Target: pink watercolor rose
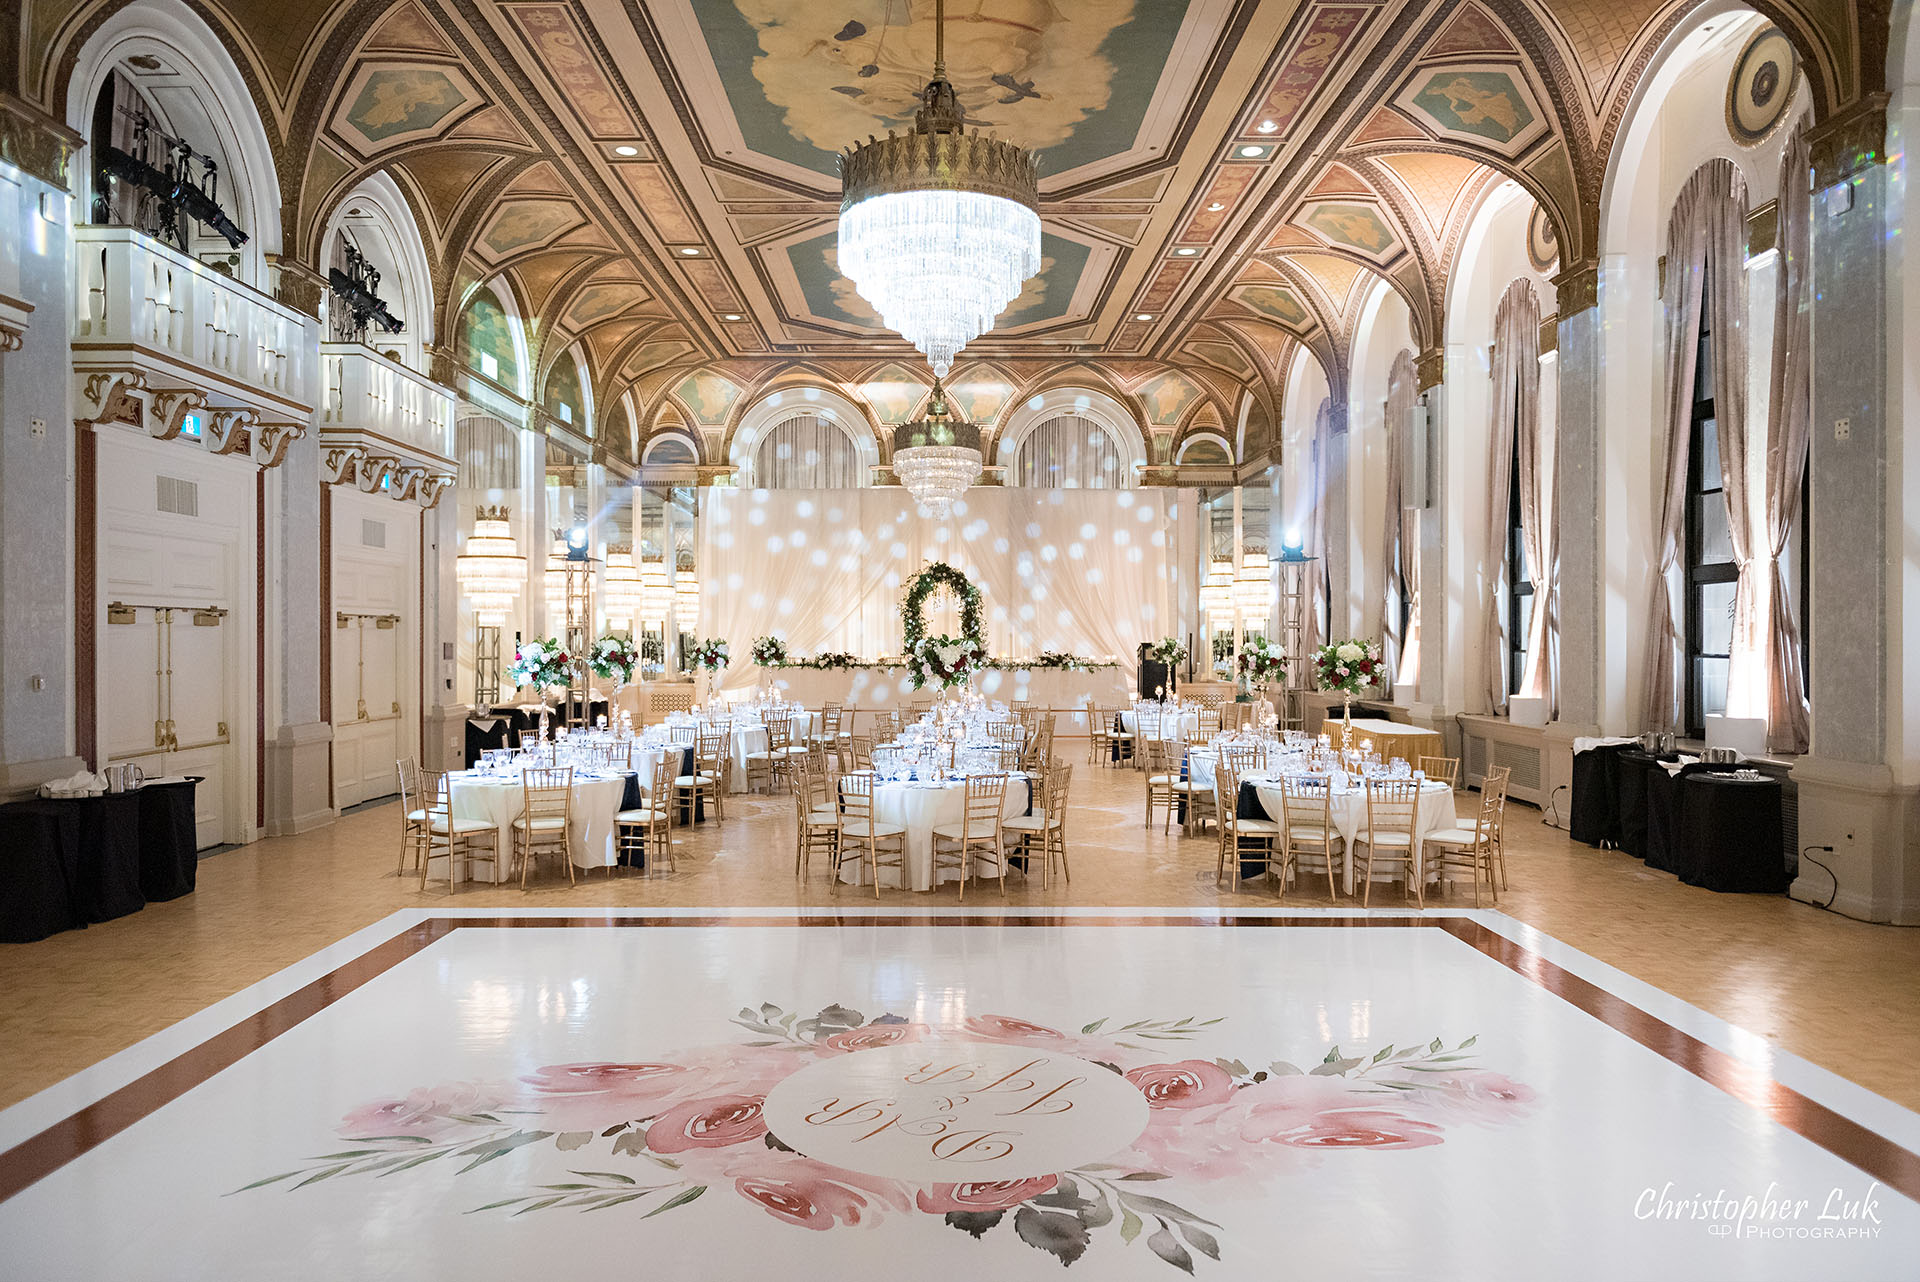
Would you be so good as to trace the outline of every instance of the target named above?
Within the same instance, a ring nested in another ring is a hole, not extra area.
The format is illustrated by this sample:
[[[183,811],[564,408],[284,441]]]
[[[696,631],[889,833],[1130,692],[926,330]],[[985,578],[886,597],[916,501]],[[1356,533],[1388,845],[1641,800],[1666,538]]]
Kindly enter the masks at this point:
[[[343,1136],[365,1138],[404,1135],[436,1138],[468,1126],[454,1118],[488,1112],[507,1103],[510,1097],[493,1083],[455,1082],[414,1089],[403,1098],[372,1101],[346,1114],[338,1130]]]
[[[984,1212],[1009,1209],[1056,1188],[1058,1176],[1048,1175],[1015,1180],[937,1184],[917,1191],[916,1203],[920,1211],[931,1214],[943,1214],[951,1212]]]
[[[925,1039],[930,1031],[927,1025],[914,1023],[870,1023],[862,1027],[834,1034],[823,1039],[822,1045],[838,1051],[850,1052],[900,1044],[916,1043]]]
[[[872,1225],[886,1209],[907,1210],[908,1202],[905,1187],[897,1182],[841,1169],[794,1154],[785,1154],[768,1150],[745,1155],[729,1165],[725,1174],[734,1179],[736,1192],[783,1222],[818,1231],[844,1224],[849,1226]]]
[[[1233,1078],[1215,1064],[1201,1060],[1186,1060],[1181,1062],[1144,1066],[1127,1072],[1124,1077],[1139,1089],[1153,1109],[1191,1109],[1225,1103],[1231,1098],[1234,1088]]]
[[[768,1131],[762,1115],[762,1097],[731,1095],[695,1100],[662,1111],[647,1128],[647,1149],[660,1154],[680,1153],[690,1149],[722,1148],[760,1139]]]
[[[1056,1030],[1015,1018],[998,1015],[983,1015],[968,1018],[964,1024],[968,1035],[979,1040],[1027,1045],[1065,1045],[1069,1040],[1066,1035]]]
[[[543,1112],[543,1124],[561,1130],[602,1130],[609,1126],[650,1116],[691,1082],[687,1066],[668,1062],[619,1063],[592,1062],[547,1066],[520,1079],[530,1090],[529,1105]]]
[[[1320,1115],[1375,1097],[1357,1094],[1350,1083],[1333,1076],[1284,1075],[1232,1090],[1223,1101],[1192,1106],[1150,1108],[1147,1127],[1132,1145],[1128,1156],[1109,1160],[1173,1176],[1208,1182],[1244,1177],[1281,1158],[1286,1147],[1269,1141],[1310,1126]]]
[[[1439,1126],[1381,1109],[1352,1108],[1325,1112],[1288,1131],[1272,1136],[1273,1141],[1290,1147],[1408,1149],[1441,1144],[1444,1138]]]

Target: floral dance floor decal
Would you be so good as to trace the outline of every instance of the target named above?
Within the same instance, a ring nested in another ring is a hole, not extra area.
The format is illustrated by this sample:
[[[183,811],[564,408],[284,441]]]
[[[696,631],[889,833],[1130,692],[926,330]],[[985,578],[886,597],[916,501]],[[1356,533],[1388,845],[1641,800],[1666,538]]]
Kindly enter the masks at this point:
[[[1072,1035],[1020,1018],[991,1014],[937,1027],[885,1013],[872,1019],[839,1003],[804,1018],[766,1003],[738,1011],[742,1042],[693,1048],[646,1062],[557,1063],[510,1082],[452,1082],[370,1102],[346,1116],[338,1131],[346,1146],[245,1186],[301,1188],[332,1179],[454,1168],[463,1177],[524,1146],[549,1145],[588,1170],[474,1207],[476,1213],[628,1210],[648,1218],[672,1211],[720,1189],[787,1225],[810,1230],[869,1227],[891,1215],[929,1215],[974,1238],[1004,1231],[1070,1265],[1091,1251],[1140,1245],[1173,1267],[1193,1274],[1196,1255],[1219,1261],[1228,1249],[1203,1211],[1207,1186],[1225,1180],[1259,1180],[1277,1166],[1347,1159],[1352,1150],[1407,1150],[1442,1144],[1453,1125],[1507,1125],[1522,1118],[1536,1097],[1530,1087],[1474,1065],[1476,1038],[1384,1047],[1366,1056],[1343,1056],[1337,1046],[1309,1068],[1280,1060],[1168,1058],[1166,1053],[1222,1019],[1094,1020]],[[1102,1118],[1072,1118],[1098,1106],[1097,1089],[1110,1082],[1141,1107],[1121,1121],[1121,1146],[1066,1168],[1007,1178],[997,1166],[1028,1169],[1058,1141],[1064,1119],[1098,1136]],[[902,1149],[954,1178],[915,1183],[819,1160],[813,1140],[823,1130]],[[769,1128],[768,1097],[804,1073],[819,1083],[791,1114],[785,1136]],[[850,1092],[831,1089],[841,1067],[852,1068]],[[889,1060],[880,1074],[858,1072],[875,1055]]]

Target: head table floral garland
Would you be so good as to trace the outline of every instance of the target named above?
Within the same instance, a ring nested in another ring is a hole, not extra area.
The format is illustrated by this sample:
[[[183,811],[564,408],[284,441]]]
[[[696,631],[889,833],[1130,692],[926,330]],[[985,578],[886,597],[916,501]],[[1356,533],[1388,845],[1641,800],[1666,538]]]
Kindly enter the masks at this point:
[[[915,690],[931,685],[943,690],[966,686],[975,673],[986,670],[1032,670],[1091,671],[1119,667],[1118,662],[1047,650],[1032,660],[990,658],[985,646],[981,591],[961,571],[944,562],[933,562],[907,580],[902,605],[903,658],[866,661],[844,652],[826,652],[810,657],[793,655],[784,639],[770,635],[756,637],[750,647],[751,662],[764,669],[848,670],[853,669],[906,670]],[[926,635],[925,604],[937,591],[952,591],[961,604],[960,635]]]

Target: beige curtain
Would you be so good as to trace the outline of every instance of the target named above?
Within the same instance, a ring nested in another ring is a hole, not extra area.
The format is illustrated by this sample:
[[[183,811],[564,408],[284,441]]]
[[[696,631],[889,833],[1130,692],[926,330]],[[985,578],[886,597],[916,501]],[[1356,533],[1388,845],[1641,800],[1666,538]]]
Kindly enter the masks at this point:
[[[1663,493],[1656,536],[1658,560],[1651,605],[1652,624],[1646,658],[1645,722],[1650,730],[1682,730],[1676,663],[1679,641],[1670,580],[1678,562],[1686,504],[1693,398],[1703,306],[1710,301],[1714,319],[1712,330],[1713,386],[1723,476],[1734,557],[1741,567],[1735,602],[1733,681],[1738,679],[1739,655],[1749,647],[1750,547],[1745,469],[1746,369],[1744,268],[1747,202],[1744,180],[1731,162],[1719,157],[1698,168],[1677,197],[1669,222],[1664,287],[1666,323],[1666,437]]]
[[[1509,285],[1496,308],[1493,344],[1485,550],[1490,597],[1484,614],[1482,662],[1489,708],[1497,714],[1505,709],[1510,691],[1506,607],[1503,566],[1511,516],[1510,499],[1515,441],[1533,441],[1537,463],[1539,399],[1539,305],[1530,281],[1516,280]],[[1523,491],[1523,520],[1526,499]]]
[[[1513,335],[1519,347],[1514,374],[1518,385],[1514,437],[1517,448],[1522,549],[1533,594],[1525,651],[1527,661],[1518,693],[1529,698],[1544,698],[1549,718],[1557,712],[1557,685],[1554,652],[1557,641],[1557,476],[1549,476],[1544,468],[1540,386],[1540,316],[1538,300],[1531,283],[1519,280],[1514,286],[1523,288],[1523,301],[1516,302],[1516,326],[1525,325],[1525,332]]]
[[[1332,400],[1324,397],[1316,412],[1310,453],[1308,490],[1312,505],[1303,554],[1315,559],[1310,573],[1311,586],[1302,639],[1303,656],[1308,656],[1325,641],[1326,620],[1330,617],[1330,590],[1327,561],[1327,481],[1332,440]]]
[[[1384,422],[1387,435],[1387,462],[1382,537],[1382,561],[1384,576],[1382,610],[1383,652],[1389,688],[1396,680],[1417,635],[1418,620],[1409,612],[1405,637],[1401,635],[1402,602],[1413,602],[1417,571],[1417,541],[1412,517],[1405,508],[1408,463],[1404,447],[1417,389],[1413,353],[1405,348],[1396,355],[1390,370]]]
[[[1806,134],[1807,122],[1802,118],[1789,138],[1781,163],[1778,208],[1778,258],[1767,434],[1765,514],[1772,581],[1771,604],[1763,653],[1768,671],[1768,746],[1775,751],[1802,753],[1810,746],[1809,710],[1803,689],[1797,617],[1789,601],[1782,556],[1800,509],[1809,441],[1810,399],[1810,157]]]

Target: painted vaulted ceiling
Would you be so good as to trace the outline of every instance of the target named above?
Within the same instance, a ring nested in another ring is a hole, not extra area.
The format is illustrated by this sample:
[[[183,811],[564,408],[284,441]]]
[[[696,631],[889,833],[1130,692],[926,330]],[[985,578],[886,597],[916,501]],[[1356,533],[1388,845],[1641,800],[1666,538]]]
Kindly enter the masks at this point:
[[[1237,415],[1235,389],[1249,389],[1271,422],[1290,356],[1304,344],[1340,386],[1347,336],[1379,279],[1407,300],[1417,343],[1437,343],[1450,262],[1476,197],[1503,176],[1524,185],[1546,216],[1565,266],[1593,258],[1605,157],[1651,51],[1698,0],[950,0],[948,70],[973,121],[1042,154],[1043,270],[966,358],[1030,374],[1087,360],[1130,389],[1176,369],[1216,425]],[[440,335],[449,335],[482,282],[512,291],[542,381],[566,350],[582,351],[599,405],[632,394],[644,431],[699,386],[696,374],[741,387],[763,384],[796,362],[850,379],[885,366],[921,381],[920,358],[884,328],[835,267],[836,152],[907,122],[932,63],[933,4],[914,0],[197,0],[249,79],[277,154],[288,257],[319,265],[325,221],[360,180],[382,169],[399,181],[428,243]],[[1819,113],[1832,116],[1876,89],[1886,0],[1758,3],[1793,41]],[[18,61],[22,96],[53,105],[87,31],[111,0],[29,0]]]

